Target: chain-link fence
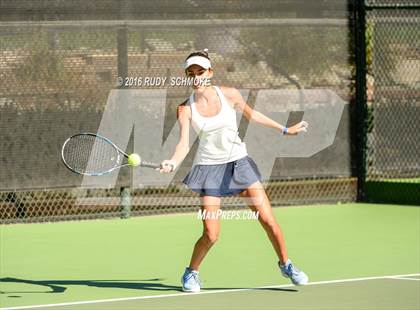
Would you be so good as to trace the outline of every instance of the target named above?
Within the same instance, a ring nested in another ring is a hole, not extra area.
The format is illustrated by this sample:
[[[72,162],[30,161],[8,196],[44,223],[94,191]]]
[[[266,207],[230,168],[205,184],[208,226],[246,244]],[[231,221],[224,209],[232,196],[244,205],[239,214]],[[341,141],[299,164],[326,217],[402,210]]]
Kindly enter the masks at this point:
[[[370,201],[379,201],[420,203],[420,135],[419,130],[420,114],[420,6],[416,1],[368,1],[366,20],[367,46],[367,101],[368,105],[367,162],[367,196]]]
[[[64,3],[60,1],[1,1],[0,6],[0,100],[1,126],[0,221],[4,223],[126,216],[197,210],[200,198],[184,187],[181,181],[191,167],[197,143],[167,186],[133,186],[131,169],[121,169],[113,188],[87,188],[83,186],[83,178],[73,174],[64,167],[60,159],[60,147],[68,136],[83,131],[98,132],[112,90],[118,89],[118,77],[165,77],[182,76],[182,62],[191,51],[208,48],[215,72],[214,83],[246,90],[248,105],[257,106],[261,91],[282,91],[327,90],[343,102],[342,112],[335,117],[337,125],[333,140],[310,157],[276,156],[270,161],[265,158],[273,144],[268,130],[258,137],[258,144],[248,141],[249,152],[259,165],[272,163],[271,173],[265,175],[264,184],[273,205],[286,205],[356,201],[358,164],[354,155],[359,146],[354,138],[355,116],[354,5],[345,1],[214,1],[80,1],[72,0]],[[176,126],[176,107],[191,94],[187,87],[151,87],[147,89],[165,89],[165,106],[139,105],[139,109],[151,120],[155,119],[163,124],[161,133],[150,132],[150,138],[164,144]],[[383,73],[378,70],[376,59],[371,66],[374,78],[375,123],[381,120],[381,94],[389,94],[389,88],[380,88],[389,74],[402,80],[391,94],[405,98],[407,109],[399,112],[414,121],[417,112],[415,75],[406,85],[398,71]],[[375,124],[369,135],[369,162],[375,162],[369,169],[369,177],[395,170],[377,152],[393,139],[407,147],[409,143],[400,138],[400,131],[394,128],[392,136]],[[401,23],[407,28],[394,29],[396,44],[389,47],[392,54],[398,50],[398,55],[387,61],[396,64],[414,58],[413,42],[417,31],[408,21],[416,20],[416,10],[404,23],[395,18],[384,24]],[[405,177],[419,177],[415,157],[417,144],[413,143],[411,152],[400,152],[396,167],[407,167]],[[379,35],[372,40],[373,48],[390,45],[381,43],[381,33],[390,29],[382,26],[377,17],[369,15],[367,29]],[[276,120],[276,112],[301,110],[300,101],[291,103],[271,102],[268,116]],[[223,199],[223,207],[236,208],[244,207],[239,196]],[[305,106],[305,113],[325,108],[325,103],[314,100]],[[241,137],[245,137],[250,125],[242,118],[239,129]],[[166,158],[150,150],[146,159],[158,161]],[[133,134],[126,149],[132,151],[137,137]],[[406,132],[418,139],[415,123]],[[311,128],[323,128],[325,122],[311,124]],[[403,89],[412,89],[409,95],[403,94]],[[407,68],[413,67],[408,63],[403,64]]]

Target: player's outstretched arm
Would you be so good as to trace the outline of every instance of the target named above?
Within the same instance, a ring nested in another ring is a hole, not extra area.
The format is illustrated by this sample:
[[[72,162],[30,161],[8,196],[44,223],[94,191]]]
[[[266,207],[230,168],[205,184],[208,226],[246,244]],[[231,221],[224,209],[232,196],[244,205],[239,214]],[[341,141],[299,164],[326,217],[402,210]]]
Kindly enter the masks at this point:
[[[228,87],[223,87],[222,90],[225,95],[235,109],[239,110],[250,122],[258,123],[258,124],[278,130],[285,134],[292,135],[298,134],[300,132],[306,132],[309,124],[305,121],[302,121],[288,128],[287,128],[258,111],[255,110],[247,104],[238,90],[234,88]]]

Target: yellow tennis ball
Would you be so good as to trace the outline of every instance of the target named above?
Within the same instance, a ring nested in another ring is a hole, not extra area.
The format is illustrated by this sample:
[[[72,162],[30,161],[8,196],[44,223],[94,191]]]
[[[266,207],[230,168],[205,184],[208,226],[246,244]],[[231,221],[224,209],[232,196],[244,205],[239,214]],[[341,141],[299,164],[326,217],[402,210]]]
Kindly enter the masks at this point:
[[[128,164],[135,167],[136,166],[140,165],[141,161],[141,159],[139,155],[135,153],[128,155]]]

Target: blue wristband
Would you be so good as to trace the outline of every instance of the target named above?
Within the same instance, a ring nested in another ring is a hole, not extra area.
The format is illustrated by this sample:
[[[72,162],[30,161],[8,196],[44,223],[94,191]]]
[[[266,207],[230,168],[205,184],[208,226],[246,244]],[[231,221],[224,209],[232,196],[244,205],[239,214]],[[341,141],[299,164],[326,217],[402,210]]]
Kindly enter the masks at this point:
[[[288,128],[286,127],[284,127],[283,132],[284,135],[288,133]]]

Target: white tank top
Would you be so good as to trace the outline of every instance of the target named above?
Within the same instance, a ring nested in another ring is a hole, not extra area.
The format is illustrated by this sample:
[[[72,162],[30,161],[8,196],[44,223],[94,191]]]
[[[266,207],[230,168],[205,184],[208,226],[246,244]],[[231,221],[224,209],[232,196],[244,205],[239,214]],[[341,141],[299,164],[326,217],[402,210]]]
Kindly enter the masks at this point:
[[[196,108],[194,100],[194,91],[191,95],[189,100],[191,109],[191,120],[192,126],[199,136],[199,146],[193,164],[201,164],[206,165],[227,163],[241,158],[248,155],[245,143],[242,142],[238,134],[238,129],[236,117],[236,112],[229,104],[220,89],[216,86],[214,86],[220,101],[220,110],[217,115],[210,117],[205,117],[199,114]]]

